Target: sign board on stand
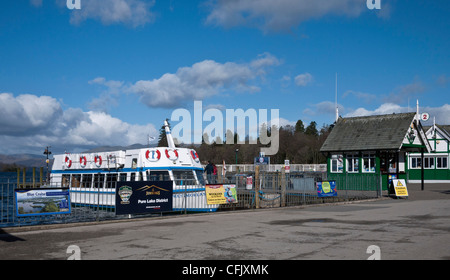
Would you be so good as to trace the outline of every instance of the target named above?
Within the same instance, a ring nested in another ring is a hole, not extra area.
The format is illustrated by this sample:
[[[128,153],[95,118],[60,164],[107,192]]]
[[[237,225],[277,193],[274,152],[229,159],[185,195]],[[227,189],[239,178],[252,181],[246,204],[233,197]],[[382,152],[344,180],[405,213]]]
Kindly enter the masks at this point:
[[[400,179],[398,180],[394,179],[393,182],[394,189],[395,191],[395,195],[398,197],[408,197],[408,192],[406,183],[404,179]]]

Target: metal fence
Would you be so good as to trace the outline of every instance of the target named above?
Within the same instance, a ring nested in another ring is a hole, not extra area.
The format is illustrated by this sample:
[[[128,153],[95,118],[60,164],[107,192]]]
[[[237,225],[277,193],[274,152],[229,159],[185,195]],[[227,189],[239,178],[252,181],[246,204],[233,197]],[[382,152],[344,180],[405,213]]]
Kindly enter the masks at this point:
[[[173,195],[173,211],[163,213],[140,215],[115,215],[115,191],[117,180],[109,182],[105,180],[103,184],[94,184],[83,192],[76,188],[71,187],[70,191],[71,201],[71,214],[46,215],[26,217],[21,217],[17,215],[16,203],[14,197],[14,189],[24,187],[14,179],[8,178],[0,178],[0,227],[22,226],[43,224],[66,223],[85,222],[169,215],[186,214],[199,211],[208,212],[277,207],[282,207],[315,204],[374,198],[381,196],[379,176],[363,176],[333,177],[327,178],[326,172],[293,172],[286,174],[282,172],[262,172],[258,175],[251,172],[244,174],[229,174],[225,177],[209,177],[209,183],[232,184],[236,185],[237,202],[228,204],[212,205],[207,204],[205,189],[204,185],[196,185],[192,179],[177,179]],[[336,180],[338,196],[322,198],[317,195],[316,183],[327,180]],[[252,183],[249,187],[247,179],[252,175]],[[66,186],[62,181],[62,186]]]

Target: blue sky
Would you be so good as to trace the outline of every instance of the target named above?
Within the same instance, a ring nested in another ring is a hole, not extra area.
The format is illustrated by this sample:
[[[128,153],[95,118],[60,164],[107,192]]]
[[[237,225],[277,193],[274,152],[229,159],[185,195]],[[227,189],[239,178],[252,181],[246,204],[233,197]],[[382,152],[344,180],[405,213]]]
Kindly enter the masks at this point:
[[[81,10],[68,10],[65,0],[19,0],[2,2],[0,14],[0,153],[42,153],[44,146],[51,145],[56,152],[78,152],[94,146],[146,144],[148,135],[157,137],[162,121],[178,108],[192,110],[194,100],[202,100],[204,108],[235,109],[279,109],[280,125],[294,124],[299,118],[307,124],[315,120],[319,126],[334,123],[335,76],[338,72],[338,100],[341,116],[350,116],[404,112],[415,109],[416,99],[420,102],[421,112],[427,112],[441,124],[450,124],[450,61],[449,57],[450,41],[450,2],[446,0],[381,0],[381,10],[368,10],[365,0],[231,0],[227,1],[211,0],[185,1],[181,0],[81,0]]]

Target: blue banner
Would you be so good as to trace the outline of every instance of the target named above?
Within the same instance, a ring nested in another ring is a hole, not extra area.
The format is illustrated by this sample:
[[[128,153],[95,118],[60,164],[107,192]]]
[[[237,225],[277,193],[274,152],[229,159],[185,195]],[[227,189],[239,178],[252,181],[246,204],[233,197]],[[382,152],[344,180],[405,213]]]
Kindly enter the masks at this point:
[[[330,197],[337,196],[336,181],[325,181],[321,182],[318,182],[316,183],[318,195],[320,197]]]
[[[15,194],[16,208],[17,216],[21,217],[41,215],[66,214],[71,213],[70,200],[70,193],[68,188],[44,188],[40,189],[16,189]]]

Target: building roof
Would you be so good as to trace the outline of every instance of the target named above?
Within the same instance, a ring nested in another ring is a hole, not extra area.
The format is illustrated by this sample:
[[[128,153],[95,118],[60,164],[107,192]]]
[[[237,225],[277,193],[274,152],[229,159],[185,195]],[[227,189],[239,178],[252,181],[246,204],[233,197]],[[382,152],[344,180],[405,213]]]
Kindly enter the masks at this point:
[[[415,113],[402,113],[396,114],[345,118],[340,118],[321,148],[320,152],[332,152],[380,150],[397,150],[401,148],[404,139],[415,117]]]

